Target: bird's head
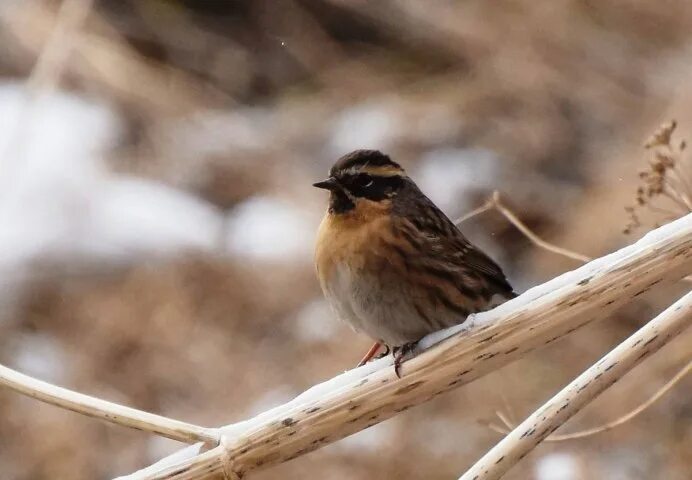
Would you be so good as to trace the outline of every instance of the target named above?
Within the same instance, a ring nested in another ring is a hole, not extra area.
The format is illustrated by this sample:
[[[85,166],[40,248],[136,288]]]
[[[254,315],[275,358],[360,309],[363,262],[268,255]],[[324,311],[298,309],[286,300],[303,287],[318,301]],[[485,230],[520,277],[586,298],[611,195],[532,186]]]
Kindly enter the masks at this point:
[[[326,180],[313,184],[318,188],[330,190],[330,213],[341,214],[349,212],[364,204],[390,202],[395,197],[405,184],[408,179],[403,168],[384,154],[376,150],[356,150],[340,158],[330,170],[329,176]]]

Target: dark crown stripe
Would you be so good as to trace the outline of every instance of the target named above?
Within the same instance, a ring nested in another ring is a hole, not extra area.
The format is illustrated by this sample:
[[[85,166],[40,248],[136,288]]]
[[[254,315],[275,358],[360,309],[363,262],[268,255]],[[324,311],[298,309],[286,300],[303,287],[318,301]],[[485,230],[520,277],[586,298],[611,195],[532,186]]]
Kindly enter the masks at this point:
[[[390,157],[377,150],[357,150],[341,157],[334,165],[330,173],[332,175],[338,172],[350,169],[356,167],[361,167],[366,164],[370,166],[390,166],[401,169],[400,165],[390,159]]]

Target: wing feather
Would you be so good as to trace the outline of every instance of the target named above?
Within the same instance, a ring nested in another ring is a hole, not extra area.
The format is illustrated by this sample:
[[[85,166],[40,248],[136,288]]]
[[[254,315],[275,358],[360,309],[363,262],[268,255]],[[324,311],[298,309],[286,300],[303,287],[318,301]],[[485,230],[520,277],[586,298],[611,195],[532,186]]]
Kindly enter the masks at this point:
[[[411,199],[402,208],[406,215],[397,216],[398,229],[420,254],[408,262],[420,269],[427,270],[454,283],[456,287],[489,298],[498,293],[508,298],[513,296],[513,290],[501,268],[487,255],[471,243],[444,213],[413,184],[412,185],[417,191],[410,194]],[[480,291],[474,291],[480,287]],[[478,285],[479,280],[482,285]]]

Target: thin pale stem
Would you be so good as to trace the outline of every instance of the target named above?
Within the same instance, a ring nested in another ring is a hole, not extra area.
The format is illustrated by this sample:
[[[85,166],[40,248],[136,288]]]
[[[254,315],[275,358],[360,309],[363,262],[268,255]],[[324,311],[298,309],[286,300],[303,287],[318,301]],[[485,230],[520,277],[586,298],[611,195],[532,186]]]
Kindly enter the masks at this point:
[[[565,422],[601,393],[610,387],[643,360],[663,346],[692,324],[692,292],[689,292],[659,315],[607,354],[598,362],[578,377],[530,416],[487,453],[460,478],[460,480],[498,480],[510,469]]]
[[[690,211],[690,209],[685,203],[676,190],[671,187],[669,182],[666,181],[667,188],[664,187],[662,194],[670,199],[684,211]]]
[[[56,19],[56,24],[35,64],[33,69],[27,80],[27,84],[33,93],[43,92],[52,89],[58,83],[82,26],[91,9],[93,0],[64,0],[60,6]]]
[[[495,208],[495,204],[492,198],[489,198],[484,204],[477,208],[458,218],[454,221],[455,225],[462,223],[472,218]]]
[[[681,185],[681,195],[687,200],[688,206],[690,203],[690,197],[692,197],[692,187],[688,180],[686,175],[684,171],[680,167],[679,162],[674,165],[672,169]],[[692,205],[690,208],[692,209]]]
[[[35,379],[4,366],[0,365],[0,384],[18,392],[41,401],[85,415],[127,427],[146,431],[186,443],[204,442],[218,445],[220,435],[217,429],[203,427],[171,419],[124,406],[79,393]]]
[[[507,207],[500,201],[500,195],[498,191],[495,191],[490,199],[489,199],[481,206],[454,221],[456,225],[478,215],[494,209],[500,213],[531,242],[538,247],[559,255],[575,260],[583,262],[588,262],[592,258],[585,255],[556,245],[546,241],[536,234],[524,223]],[[692,284],[692,276],[687,276],[681,280]],[[679,218],[676,213],[674,218]]]
[[[674,169],[676,173],[685,187],[686,194],[690,197],[692,197],[692,182],[689,178],[687,174],[679,165],[675,165]]]
[[[484,204],[454,221],[455,225],[461,223],[471,218],[493,209],[497,210],[530,241],[539,247],[557,254],[582,262],[587,262],[591,260],[591,257],[563,248],[546,241],[538,236],[507,207],[501,202],[499,192],[495,191],[489,199]]]
[[[664,215],[668,218],[672,216],[674,218],[678,218],[679,216],[679,212],[675,212],[671,210],[655,205],[652,205],[654,204],[650,202],[646,204],[648,205],[647,206],[652,212],[657,213]]]
[[[557,254],[562,255],[575,260],[583,262],[587,262],[591,260],[591,257],[563,248],[548,242],[539,237],[522,222],[512,211],[507,208],[500,202],[498,193],[496,192],[497,198],[495,205],[497,210],[511,223],[519,230],[531,241],[539,247]]]
[[[548,442],[556,442],[584,438],[608,431],[632,420],[645,411],[661,398],[686,376],[692,369],[692,361],[690,361],[672,378],[653,395],[644,402],[626,414],[619,417],[605,424],[595,427],[567,434],[551,435],[544,440]],[[495,413],[499,419],[504,423],[505,427],[500,427],[494,424],[487,424],[488,428],[498,433],[505,435],[509,433],[516,428],[516,424],[511,423],[503,412],[499,411]]]

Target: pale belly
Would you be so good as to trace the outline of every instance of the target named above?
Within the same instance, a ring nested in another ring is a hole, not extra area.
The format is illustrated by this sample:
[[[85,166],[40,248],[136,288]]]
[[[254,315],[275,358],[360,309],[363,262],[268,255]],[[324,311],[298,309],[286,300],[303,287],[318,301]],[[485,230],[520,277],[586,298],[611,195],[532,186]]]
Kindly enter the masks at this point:
[[[380,270],[377,275],[368,275],[358,271],[354,271],[343,265],[335,265],[329,280],[323,285],[326,297],[339,318],[351,324],[354,329],[390,346],[397,346],[416,341],[433,331],[462,322],[464,318],[456,316],[445,310],[437,310],[425,296],[426,292],[407,284],[401,277],[392,272]],[[422,311],[425,315],[425,320],[421,315]]]

